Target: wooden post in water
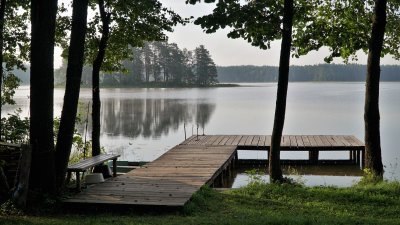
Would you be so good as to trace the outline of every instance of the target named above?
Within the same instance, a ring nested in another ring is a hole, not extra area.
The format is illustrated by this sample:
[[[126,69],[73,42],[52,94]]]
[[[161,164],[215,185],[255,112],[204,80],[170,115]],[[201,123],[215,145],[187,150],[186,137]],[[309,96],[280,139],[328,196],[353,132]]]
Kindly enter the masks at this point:
[[[184,129],[185,141],[187,139],[186,132],[186,126],[184,122]]]
[[[309,160],[311,164],[317,164],[319,157],[319,151],[309,151]]]
[[[200,140],[198,138],[198,133],[199,125],[197,123],[197,128],[196,141]]]

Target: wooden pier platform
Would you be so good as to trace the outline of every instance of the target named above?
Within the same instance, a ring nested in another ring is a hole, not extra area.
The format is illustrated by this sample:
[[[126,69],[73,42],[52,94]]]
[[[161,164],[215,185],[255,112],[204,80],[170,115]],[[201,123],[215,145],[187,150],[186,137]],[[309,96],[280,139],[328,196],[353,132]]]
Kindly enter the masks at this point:
[[[167,152],[154,161],[145,165],[145,167],[137,169],[123,175],[109,179],[104,182],[93,186],[64,201],[67,203],[85,203],[104,204],[127,205],[148,205],[161,206],[182,207],[202,185],[211,185],[221,172],[226,169],[235,158],[236,146],[215,146],[185,145],[178,145]]]
[[[65,200],[66,203],[107,204],[118,205],[139,205],[180,207],[184,206],[201,186],[214,184],[218,176],[222,177],[230,169],[237,158],[237,150],[254,150],[269,151],[270,147],[271,136],[265,135],[206,135],[204,136],[192,136],[170,150],[151,163],[120,176],[108,179],[103,183],[96,184]],[[310,161],[318,160],[318,151],[349,151],[349,160],[356,164],[364,161],[364,144],[354,136],[322,135],[288,135],[282,137],[281,151],[310,151]]]

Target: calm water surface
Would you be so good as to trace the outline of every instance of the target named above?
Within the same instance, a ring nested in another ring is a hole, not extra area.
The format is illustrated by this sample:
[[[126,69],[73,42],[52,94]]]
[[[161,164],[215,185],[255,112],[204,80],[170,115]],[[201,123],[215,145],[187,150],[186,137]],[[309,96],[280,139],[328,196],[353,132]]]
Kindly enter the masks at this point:
[[[259,84],[244,84],[240,87],[224,88],[197,88],[185,89],[161,88],[149,89],[141,88],[119,89],[101,89],[102,102],[101,111],[102,132],[101,137],[102,144],[108,152],[121,154],[121,160],[138,161],[152,161],[172,147],[183,141],[185,136],[184,127],[185,123],[187,136],[197,133],[203,134],[271,134],[272,130],[276,91],[276,84],[268,83]],[[338,83],[290,83],[289,87],[284,134],[333,134],[354,135],[363,141],[363,123],[364,83]],[[386,172],[385,176],[389,179],[400,179],[400,156],[398,140],[400,136],[400,83],[382,83],[380,97],[382,152]],[[303,175],[293,177],[302,180],[308,185],[329,185],[348,186],[359,179],[359,173],[347,168],[337,171],[324,168],[318,168],[310,169],[298,168],[298,172]],[[23,114],[28,115],[28,102],[29,88],[24,86],[16,94],[17,105],[23,109]],[[55,89],[55,114],[59,117],[61,109],[63,96],[63,89]],[[85,89],[81,92],[82,112],[84,113],[91,96],[91,89]],[[261,159],[266,157],[264,152],[240,152],[239,157]],[[243,186],[247,181],[249,176],[240,172],[233,183],[234,187]],[[329,159],[346,157],[349,153],[321,153],[320,157]],[[300,153],[293,155],[283,152],[281,158],[307,158],[307,153]],[[78,129],[84,134],[84,125]],[[14,108],[6,108],[10,113]],[[319,173],[324,170],[331,172]],[[90,138],[90,129],[87,136]],[[262,177],[267,180],[268,176]]]

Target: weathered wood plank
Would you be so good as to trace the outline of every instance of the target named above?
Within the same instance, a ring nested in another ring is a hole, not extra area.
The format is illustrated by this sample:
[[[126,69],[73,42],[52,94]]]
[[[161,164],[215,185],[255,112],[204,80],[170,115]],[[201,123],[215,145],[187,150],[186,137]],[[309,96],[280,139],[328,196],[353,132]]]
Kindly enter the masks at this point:
[[[219,135],[216,140],[211,144],[214,145],[219,145],[219,143],[223,140],[224,136],[223,135]]]
[[[231,144],[235,146],[237,146],[238,145],[240,141],[243,136],[241,135],[237,135],[234,140]]]
[[[254,139],[254,135],[250,135],[247,139],[244,145],[247,146],[251,146],[252,140]]]
[[[243,135],[241,139],[242,140],[240,140],[238,145],[241,146],[246,145],[244,144],[248,141],[246,140],[250,137],[247,135]]]
[[[309,139],[308,140],[308,136],[299,136],[301,137],[305,147],[311,147],[311,143]]]
[[[260,136],[259,135],[255,135],[253,138],[253,139],[250,145],[252,146],[256,146],[257,148],[258,144],[259,140],[260,140]]]
[[[331,147],[332,145],[329,141],[327,137],[323,135],[320,135],[319,138],[320,138],[322,142],[322,146],[327,147]]]
[[[301,136],[296,135],[295,138],[296,138],[297,146],[300,148],[304,147],[304,144]]]
[[[297,141],[295,136],[291,135],[289,135],[290,145],[290,147],[295,148],[297,148]]]
[[[232,145],[232,144],[237,137],[237,135],[230,135],[228,140],[225,145]]]
[[[307,137],[310,143],[310,147],[317,146],[317,143],[314,136],[310,135],[307,136]]]
[[[281,147],[290,147],[290,137],[288,136],[282,136],[281,141]]]
[[[231,137],[227,136],[223,136],[223,138],[219,144],[220,145],[225,145],[229,139]]]
[[[271,144],[271,136],[269,135],[264,136],[266,137],[264,146],[269,148]]]
[[[265,145],[266,135],[261,135],[259,141],[258,146],[260,147],[264,147]]]

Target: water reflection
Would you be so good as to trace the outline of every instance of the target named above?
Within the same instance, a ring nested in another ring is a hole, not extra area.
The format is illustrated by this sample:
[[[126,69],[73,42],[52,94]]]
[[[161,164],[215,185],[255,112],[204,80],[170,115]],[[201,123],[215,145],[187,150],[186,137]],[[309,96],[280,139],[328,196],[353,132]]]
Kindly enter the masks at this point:
[[[141,136],[145,138],[158,138],[163,135],[168,135],[170,131],[177,131],[182,124],[198,124],[200,128],[204,129],[216,107],[215,103],[210,102],[206,102],[200,99],[190,102],[179,99],[120,99],[112,98],[103,100],[101,109],[102,111],[101,117],[102,131],[108,135],[113,136],[123,136],[133,138]]]
[[[320,166],[306,166],[283,166],[283,171],[284,175],[291,178],[295,181],[299,183],[303,183],[308,186],[329,186],[346,187],[351,186],[356,183],[360,181],[363,172],[358,166],[354,165],[344,165],[326,166],[328,165]],[[231,187],[236,188],[244,186],[251,180],[251,176],[245,172],[254,168],[249,167],[242,167],[235,171],[232,178],[227,185]],[[264,182],[269,183],[269,178],[268,171],[266,167],[261,167],[257,169],[261,172],[260,179]]]

